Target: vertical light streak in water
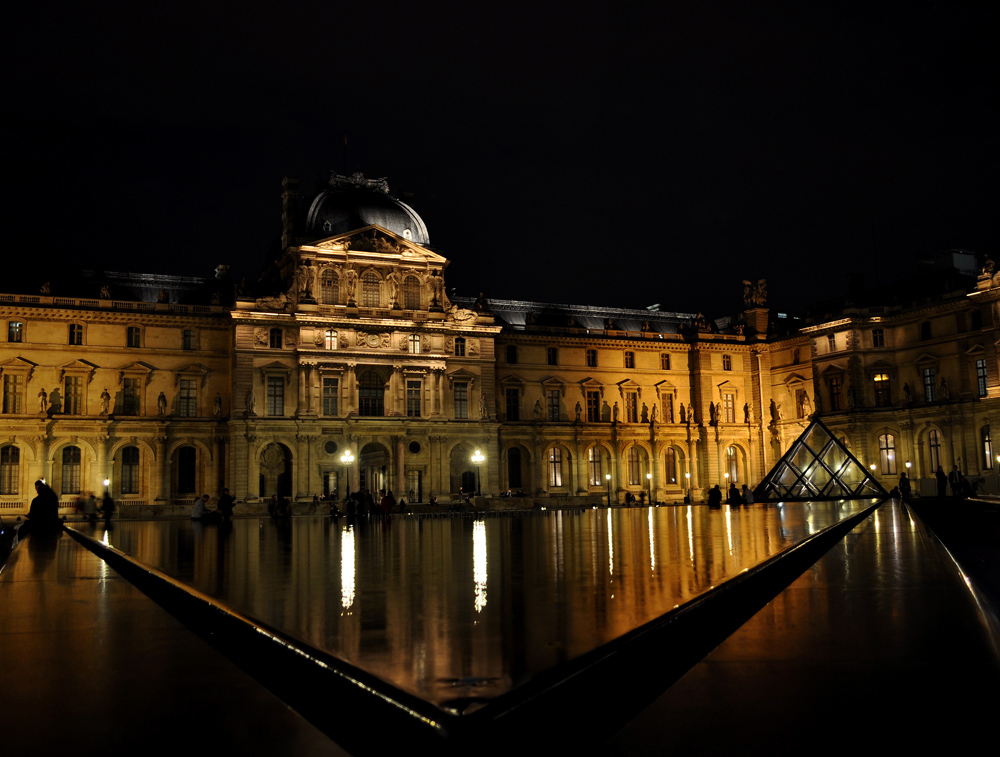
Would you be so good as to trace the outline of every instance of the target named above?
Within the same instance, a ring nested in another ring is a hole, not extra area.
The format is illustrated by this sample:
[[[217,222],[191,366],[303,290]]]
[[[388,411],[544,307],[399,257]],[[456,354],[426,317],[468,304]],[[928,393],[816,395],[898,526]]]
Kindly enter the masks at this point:
[[[476,520],[473,525],[474,595],[474,605],[476,612],[480,613],[487,603],[487,547],[485,522],[481,520]]]
[[[694,561],[694,550],[693,529],[692,514],[693,508],[689,505],[686,509],[687,528],[689,555],[689,560],[693,565]]]
[[[651,506],[648,510],[648,525],[649,539],[650,561],[651,572],[655,572],[656,565],[655,550],[655,540],[653,514],[653,509]]]
[[[353,604],[355,597],[355,574],[356,570],[355,537],[353,525],[349,525],[341,531],[341,578],[342,606],[345,610],[349,610]]]
[[[731,557],[734,553],[732,520],[732,507],[727,505],[726,512],[725,529],[727,537],[728,550]]]
[[[607,512],[608,539],[609,569],[609,574],[613,577],[614,569],[614,558],[613,537],[612,512],[610,507]]]

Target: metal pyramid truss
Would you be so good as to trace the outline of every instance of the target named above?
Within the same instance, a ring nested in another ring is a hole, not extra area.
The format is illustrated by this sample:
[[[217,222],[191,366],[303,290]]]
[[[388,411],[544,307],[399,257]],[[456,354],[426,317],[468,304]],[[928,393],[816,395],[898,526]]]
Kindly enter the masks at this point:
[[[753,492],[756,501],[821,500],[857,498],[888,497],[887,493],[868,471],[817,417],[810,424]]]

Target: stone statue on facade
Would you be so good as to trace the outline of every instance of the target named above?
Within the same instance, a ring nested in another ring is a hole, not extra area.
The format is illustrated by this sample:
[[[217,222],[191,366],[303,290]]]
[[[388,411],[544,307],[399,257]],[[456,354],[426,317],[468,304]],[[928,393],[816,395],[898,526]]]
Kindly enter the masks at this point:
[[[436,269],[428,278],[428,288],[430,296],[430,306],[434,309],[444,309],[444,279]]]
[[[657,419],[658,411],[656,402],[654,403],[652,409],[650,418],[652,423],[656,423]]]
[[[751,421],[751,410],[749,404],[745,403],[743,408],[744,418],[744,423],[748,425]]]
[[[312,267],[302,263],[297,270],[296,275],[300,297],[301,300],[308,300],[312,299],[312,289],[315,276],[315,272]]]
[[[221,416],[222,409],[222,405],[220,393],[217,392],[214,399],[213,406],[213,416],[217,418]]]
[[[946,380],[942,377],[939,390],[939,398],[944,401],[950,400],[950,391],[947,384]]]
[[[770,407],[769,407],[771,422],[775,424],[780,420],[780,412],[777,404],[773,398],[772,398],[770,402]]]
[[[907,382],[904,382],[903,388],[904,400],[906,405],[908,406],[912,404],[912,393],[910,388]]]
[[[161,303],[166,303],[168,300],[168,296],[166,291],[163,287],[158,290],[156,302]]]
[[[111,396],[106,388],[102,392],[100,396],[101,404],[101,415],[108,415],[109,413],[110,404]]]
[[[161,391],[158,396],[157,401],[157,407],[158,415],[163,416],[166,414],[167,406],[167,400],[163,391]]]
[[[854,409],[856,401],[855,394],[853,386],[849,386],[847,390],[847,401],[848,409]]]
[[[356,306],[355,300],[358,278],[357,272],[352,268],[348,268],[344,273],[343,277],[347,301],[347,306]]]
[[[533,411],[534,418],[537,422],[537,420],[542,420],[543,414],[543,407],[540,399],[536,401]]]
[[[38,393],[39,403],[39,412],[43,414],[47,413],[48,407],[48,394],[43,387]]]
[[[714,402],[710,402],[709,408],[710,420],[710,425],[714,426],[718,424],[717,408]]]
[[[682,425],[686,423],[686,413],[684,403],[679,403],[679,421]]]
[[[767,294],[766,285],[766,279],[760,279],[755,281],[743,280],[743,286],[744,290],[743,295],[745,308],[749,309],[763,307],[766,303]]]
[[[813,411],[811,400],[807,392],[803,391],[801,397],[801,407],[802,417],[808,418],[812,415]]]
[[[581,404],[578,400],[575,406],[575,419],[578,424],[581,420],[582,408]]]
[[[400,281],[400,276],[396,271],[392,271],[386,278],[386,282],[388,289],[390,307],[393,309],[401,309],[398,300]]]
[[[613,423],[619,423],[619,406],[617,400],[613,406]]]
[[[252,389],[247,391],[245,399],[246,410],[247,416],[255,416],[255,397],[254,393]]]
[[[485,395],[481,393],[479,400],[479,405],[480,417],[483,421],[488,419],[488,409],[486,400]]]
[[[101,286],[100,293],[100,299],[106,300],[111,299],[110,290],[107,284]]]

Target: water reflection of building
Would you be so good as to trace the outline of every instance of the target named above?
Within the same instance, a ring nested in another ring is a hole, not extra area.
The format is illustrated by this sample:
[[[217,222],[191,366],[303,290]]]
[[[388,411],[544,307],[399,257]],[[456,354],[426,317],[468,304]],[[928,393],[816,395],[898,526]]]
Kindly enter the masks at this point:
[[[449,261],[430,247],[427,229],[413,209],[390,196],[384,181],[333,175],[324,190],[304,201],[294,181],[285,181],[282,239],[254,285],[234,286],[223,265],[208,279],[100,272],[37,284],[32,292],[0,295],[4,441],[0,442],[0,507],[23,507],[36,477],[46,477],[67,500],[110,479],[112,492],[124,502],[167,503],[229,486],[241,500],[282,492],[301,499],[354,487],[388,488],[423,501],[433,494],[444,500],[476,487],[475,449],[487,454],[481,472],[484,493],[521,489],[529,496],[599,499],[651,492],[656,499],[680,500],[689,488],[697,498],[714,483],[756,483],[816,412],[884,482],[898,476],[909,461],[912,477],[929,481],[936,467],[957,464],[969,475],[995,471],[990,430],[1000,388],[994,334],[1000,284],[988,261],[976,280],[974,256],[955,252],[930,276],[934,289],[907,288],[880,299],[855,293],[804,322],[767,309],[760,285],[747,282],[746,310],[711,322],[699,314],[447,297],[444,278]]]

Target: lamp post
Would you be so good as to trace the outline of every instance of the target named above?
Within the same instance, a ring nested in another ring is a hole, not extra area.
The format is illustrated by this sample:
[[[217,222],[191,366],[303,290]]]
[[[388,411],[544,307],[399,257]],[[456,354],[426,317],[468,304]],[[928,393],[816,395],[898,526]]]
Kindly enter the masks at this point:
[[[605,476],[607,484],[608,501],[609,509],[611,506],[611,473],[607,473]]]
[[[350,481],[350,465],[354,460],[354,456],[348,449],[341,458],[341,462],[346,466],[347,470],[346,474],[345,497],[346,501],[350,496],[350,490],[351,486]]]
[[[687,498],[687,503],[691,505],[691,499],[690,476],[690,472],[685,473],[686,482]]]
[[[651,472],[646,472],[647,483],[647,487],[649,494],[649,501],[651,507],[654,504],[652,496],[651,485],[651,476],[652,476]]]
[[[471,459],[473,463],[475,463],[477,467],[477,496],[481,496],[481,488],[480,467],[485,458],[478,449],[476,450]]]

